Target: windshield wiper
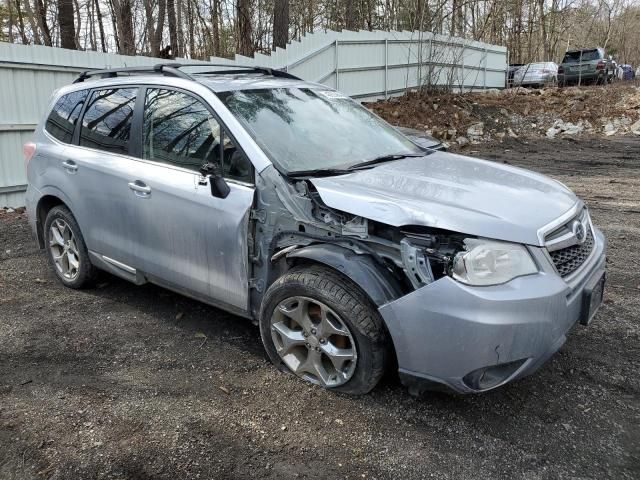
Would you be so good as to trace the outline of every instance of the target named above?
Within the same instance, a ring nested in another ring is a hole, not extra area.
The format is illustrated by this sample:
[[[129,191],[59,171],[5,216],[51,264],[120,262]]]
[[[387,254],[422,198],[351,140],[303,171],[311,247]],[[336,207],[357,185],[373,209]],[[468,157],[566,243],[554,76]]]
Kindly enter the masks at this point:
[[[318,168],[320,169],[301,170],[290,172],[287,175],[291,177],[302,177],[311,176],[309,177],[318,176],[325,176],[342,175],[352,173],[352,169],[328,168]]]
[[[346,168],[324,168],[305,170],[301,170],[290,172],[287,175],[291,177],[319,176],[328,176],[349,174],[356,170],[370,168],[377,164],[400,159],[412,157],[421,157],[425,155],[421,154],[393,154],[391,155],[385,155],[350,166]]]
[[[422,154],[392,154],[388,155],[385,155],[353,165],[347,168],[350,171],[357,170],[367,168],[377,164],[401,159],[406,158],[416,157],[420,157],[425,156]]]

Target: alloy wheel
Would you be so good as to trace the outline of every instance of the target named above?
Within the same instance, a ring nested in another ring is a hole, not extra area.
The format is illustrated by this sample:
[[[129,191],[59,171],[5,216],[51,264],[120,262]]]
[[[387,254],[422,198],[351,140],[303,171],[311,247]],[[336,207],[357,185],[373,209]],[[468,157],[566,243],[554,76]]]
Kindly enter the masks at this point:
[[[332,309],[320,301],[306,297],[296,296],[281,301],[275,309],[271,319],[271,334],[277,353],[288,368],[297,375],[310,382],[327,387],[337,387],[349,381],[355,370],[357,362],[357,351],[355,341],[348,327]]]
[[[72,230],[66,221],[60,218],[56,218],[51,224],[48,237],[50,251],[55,266],[64,279],[73,281],[78,275],[80,266],[80,257],[77,245]]]

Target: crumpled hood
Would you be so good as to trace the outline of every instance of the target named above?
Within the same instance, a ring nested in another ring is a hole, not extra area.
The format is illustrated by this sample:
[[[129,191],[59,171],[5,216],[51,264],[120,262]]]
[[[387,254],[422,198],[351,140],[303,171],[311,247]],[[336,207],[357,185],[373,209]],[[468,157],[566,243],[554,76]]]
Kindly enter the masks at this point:
[[[573,193],[558,182],[531,171],[483,160],[441,152],[437,152],[420,158],[409,158],[382,164],[373,168],[339,176],[310,179],[321,197],[329,207],[393,226],[419,225],[440,228],[473,235],[540,246],[537,231],[566,212],[579,201]]]

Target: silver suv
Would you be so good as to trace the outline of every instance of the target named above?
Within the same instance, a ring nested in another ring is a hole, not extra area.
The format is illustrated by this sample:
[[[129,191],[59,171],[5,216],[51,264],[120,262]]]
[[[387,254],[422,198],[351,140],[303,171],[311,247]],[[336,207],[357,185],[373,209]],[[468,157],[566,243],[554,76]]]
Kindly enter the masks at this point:
[[[414,391],[445,386],[459,392],[484,392],[537,370],[563,343],[574,323],[588,324],[601,302],[605,277],[605,238],[592,224],[585,205],[565,186],[541,175],[509,166],[423,148],[348,97],[322,85],[302,81],[286,73],[259,68],[194,67],[174,65],[90,72],[56,93],[32,143],[25,145],[28,174],[28,212],[31,225],[59,280],[71,289],[88,286],[101,269],[137,284],[152,282],[257,322],[267,354],[276,366],[317,385],[352,394],[369,393],[389,366],[397,366],[402,381]]]

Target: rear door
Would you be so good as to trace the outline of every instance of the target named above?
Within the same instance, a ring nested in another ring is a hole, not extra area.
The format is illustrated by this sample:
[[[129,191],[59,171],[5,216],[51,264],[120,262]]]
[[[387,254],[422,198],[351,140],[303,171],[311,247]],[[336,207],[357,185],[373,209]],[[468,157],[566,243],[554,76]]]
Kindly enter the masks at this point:
[[[137,199],[136,212],[139,247],[135,254],[141,258],[140,268],[154,281],[199,298],[209,300],[229,308],[246,311],[248,306],[248,260],[247,233],[249,212],[254,198],[253,171],[248,161],[205,102],[189,92],[168,88],[146,87],[144,95],[144,111],[140,121],[142,132],[141,161],[143,165],[127,181],[146,188]],[[208,181],[199,174],[200,167],[207,161],[223,164],[231,191],[226,199],[212,197]]]
[[[132,193],[127,184],[127,172],[136,168],[137,163],[130,154],[133,116],[139,88],[128,86],[94,89],[89,95],[79,127],[75,132],[74,145],[67,146],[61,165],[69,179],[66,193],[71,197],[73,213],[78,220],[88,248],[113,265],[136,265],[136,259],[134,255],[136,238],[134,214],[132,210]]]

